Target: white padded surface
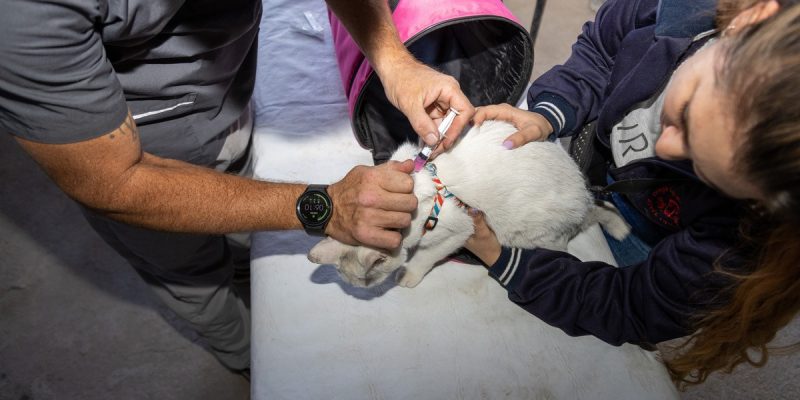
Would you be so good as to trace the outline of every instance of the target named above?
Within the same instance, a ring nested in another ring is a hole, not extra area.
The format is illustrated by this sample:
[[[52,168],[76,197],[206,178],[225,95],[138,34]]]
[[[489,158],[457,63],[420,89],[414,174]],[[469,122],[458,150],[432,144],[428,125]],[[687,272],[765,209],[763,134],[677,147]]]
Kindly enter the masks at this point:
[[[523,311],[507,299],[505,290],[490,278],[483,267],[449,262],[434,269],[416,289],[406,289],[386,284],[369,290],[354,288],[340,281],[333,266],[311,264],[305,255],[317,240],[299,232],[260,232],[253,235],[252,276],[253,347],[252,388],[253,399],[550,399],[673,399],[678,397],[661,364],[649,353],[631,345],[613,347],[591,337],[572,338]],[[371,155],[356,144],[348,121],[346,104],[327,29],[323,41],[292,28],[311,10],[328,29],[323,0],[265,0],[259,59],[259,73],[255,98],[258,126],[254,142],[256,175],[262,179],[324,183],[338,180],[355,164],[371,164]],[[572,241],[569,251],[583,259],[612,260],[598,227]]]

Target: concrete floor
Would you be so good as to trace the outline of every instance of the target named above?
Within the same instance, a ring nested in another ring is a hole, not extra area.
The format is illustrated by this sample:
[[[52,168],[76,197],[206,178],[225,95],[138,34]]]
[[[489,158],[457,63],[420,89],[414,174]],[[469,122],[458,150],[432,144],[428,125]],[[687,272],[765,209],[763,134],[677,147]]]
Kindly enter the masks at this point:
[[[205,350],[195,334],[152,298],[145,286],[124,260],[106,246],[81,217],[76,205],[59,191],[8,135],[0,135],[0,322],[0,400],[87,399],[244,399],[249,397],[249,386],[244,379],[227,371]],[[800,370],[800,356],[773,357],[767,367],[761,369],[741,368],[731,376],[716,376],[706,384],[685,393],[684,399],[800,399],[800,387],[795,380]],[[565,59],[583,22],[592,17],[587,0],[549,1],[536,47],[535,76]],[[529,26],[534,1],[513,0],[506,3]],[[781,341],[800,338],[800,327],[796,321],[781,333]]]

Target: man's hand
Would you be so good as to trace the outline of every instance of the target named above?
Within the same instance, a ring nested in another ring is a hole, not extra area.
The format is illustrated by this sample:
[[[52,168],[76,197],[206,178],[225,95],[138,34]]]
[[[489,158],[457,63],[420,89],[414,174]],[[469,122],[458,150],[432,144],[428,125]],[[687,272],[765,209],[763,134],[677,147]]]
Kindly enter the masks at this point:
[[[436,71],[417,61],[408,51],[400,40],[386,0],[326,0],[329,6],[344,25],[367,58],[381,80],[389,101],[407,117],[416,133],[429,145],[434,145],[438,140],[438,124],[435,120],[443,118],[449,108],[454,108],[460,113],[446,133],[446,138],[432,156],[451,147],[453,143],[472,117],[474,109],[454,78]]]
[[[553,131],[551,124],[541,115],[537,113],[523,110],[508,104],[501,104],[479,107],[476,111],[473,118],[473,123],[478,126],[487,120],[499,120],[508,122],[515,126],[518,131],[506,138],[503,144],[507,149],[513,149],[533,141],[544,141]]]
[[[394,105],[408,118],[414,130],[423,140],[427,145],[435,145],[439,138],[438,127],[441,120],[451,107],[460,113],[445,134],[445,138],[436,152],[437,154],[450,148],[472,117],[474,110],[473,106],[461,90],[458,82],[452,77],[436,71],[429,67],[408,57],[405,61],[392,64],[384,69],[380,76],[388,99]]]
[[[343,243],[352,244],[361,244],[384,249],[395,249],[401,245],[402,236],[399,230],[410,226],[411,214],[417,207],[417,200],[413,192],[413,180],[410,175],[413,169],[413,163],[409,160],[401,163],[393,161],[374,167],[359,166],[354,168],[340,181],[329,186],[328,192],[332,199],[334,212],[325,233]]]

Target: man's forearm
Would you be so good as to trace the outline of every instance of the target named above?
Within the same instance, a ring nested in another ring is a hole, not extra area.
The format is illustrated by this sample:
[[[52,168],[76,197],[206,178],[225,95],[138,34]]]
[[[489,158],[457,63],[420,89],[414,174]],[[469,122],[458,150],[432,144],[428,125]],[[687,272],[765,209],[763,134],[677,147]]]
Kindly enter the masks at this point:
[[[294,213],[295,201],[305,188],[304,184],[295,184],[264,182],[221,173],[179,161],[158,158],[144,153],[142,161],[132,168],[125,180],[115,187],[107,202],[94,208],[111,218],[135,225],[160,230],[194,233],[225,233],[241,231],[292,229],[301,227]]]
[[[346,28],[367,58],[380,77],[385,75],[385,70],[397,63],[416,61],[400,41],[386,0],[363,0],[359,1],[347,0],[326,0],[329,6]]]
[[[229,175],[180,161],[161,158],[142,151],[137,128],[130,114],[117,129],[104,135],[78,142],[62,144],[41,143],[17,137],[18,143],[30,154],[65,193],[85,206],[117,220],[153,229],[189,233],[221,233],[302,228],[295,211],[296,200],[306,188],[305,184],[265,182]],[[328,194],[335,205],[325,232],[340,241],[350,244],[361,243],[378,248],[393,249],[400,245],[401,237],[399,231],[409,226],[411,212],[417,208],[417,200],[413,193],[412,162],[391,162],[375,167],[359,166],[351,169],[342,179],[328,186]]]
[[[193,233],[222,233],[259,230],[301,228],[294,214],[295,199],[302,193],[306,185],[262,182],[225,174],[181,161],[161,158],[141,151],[138,129],[129,115],[118,129],[99,137],[80,142],[65,144],[45,144],[17,138],[19,143],[43,168],[65,193],[85,206],[114,219],[139,226],[160,230]]]

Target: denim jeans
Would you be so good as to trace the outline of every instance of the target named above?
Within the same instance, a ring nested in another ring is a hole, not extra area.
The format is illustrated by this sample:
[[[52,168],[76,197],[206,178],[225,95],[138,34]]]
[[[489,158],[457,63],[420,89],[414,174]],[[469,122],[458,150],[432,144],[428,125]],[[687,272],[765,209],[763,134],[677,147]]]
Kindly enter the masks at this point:
[[[631,225],[631,233],[623,240],[619,241],[610,236],[607,232],[603,231],[611,251],[619,267],[624,267],[637,264],[647,259],[652,247],[644,238],[649,238],[662,236],[655,231],[649,222],[618,193],[612,193],[611,200],[627,223]]]

